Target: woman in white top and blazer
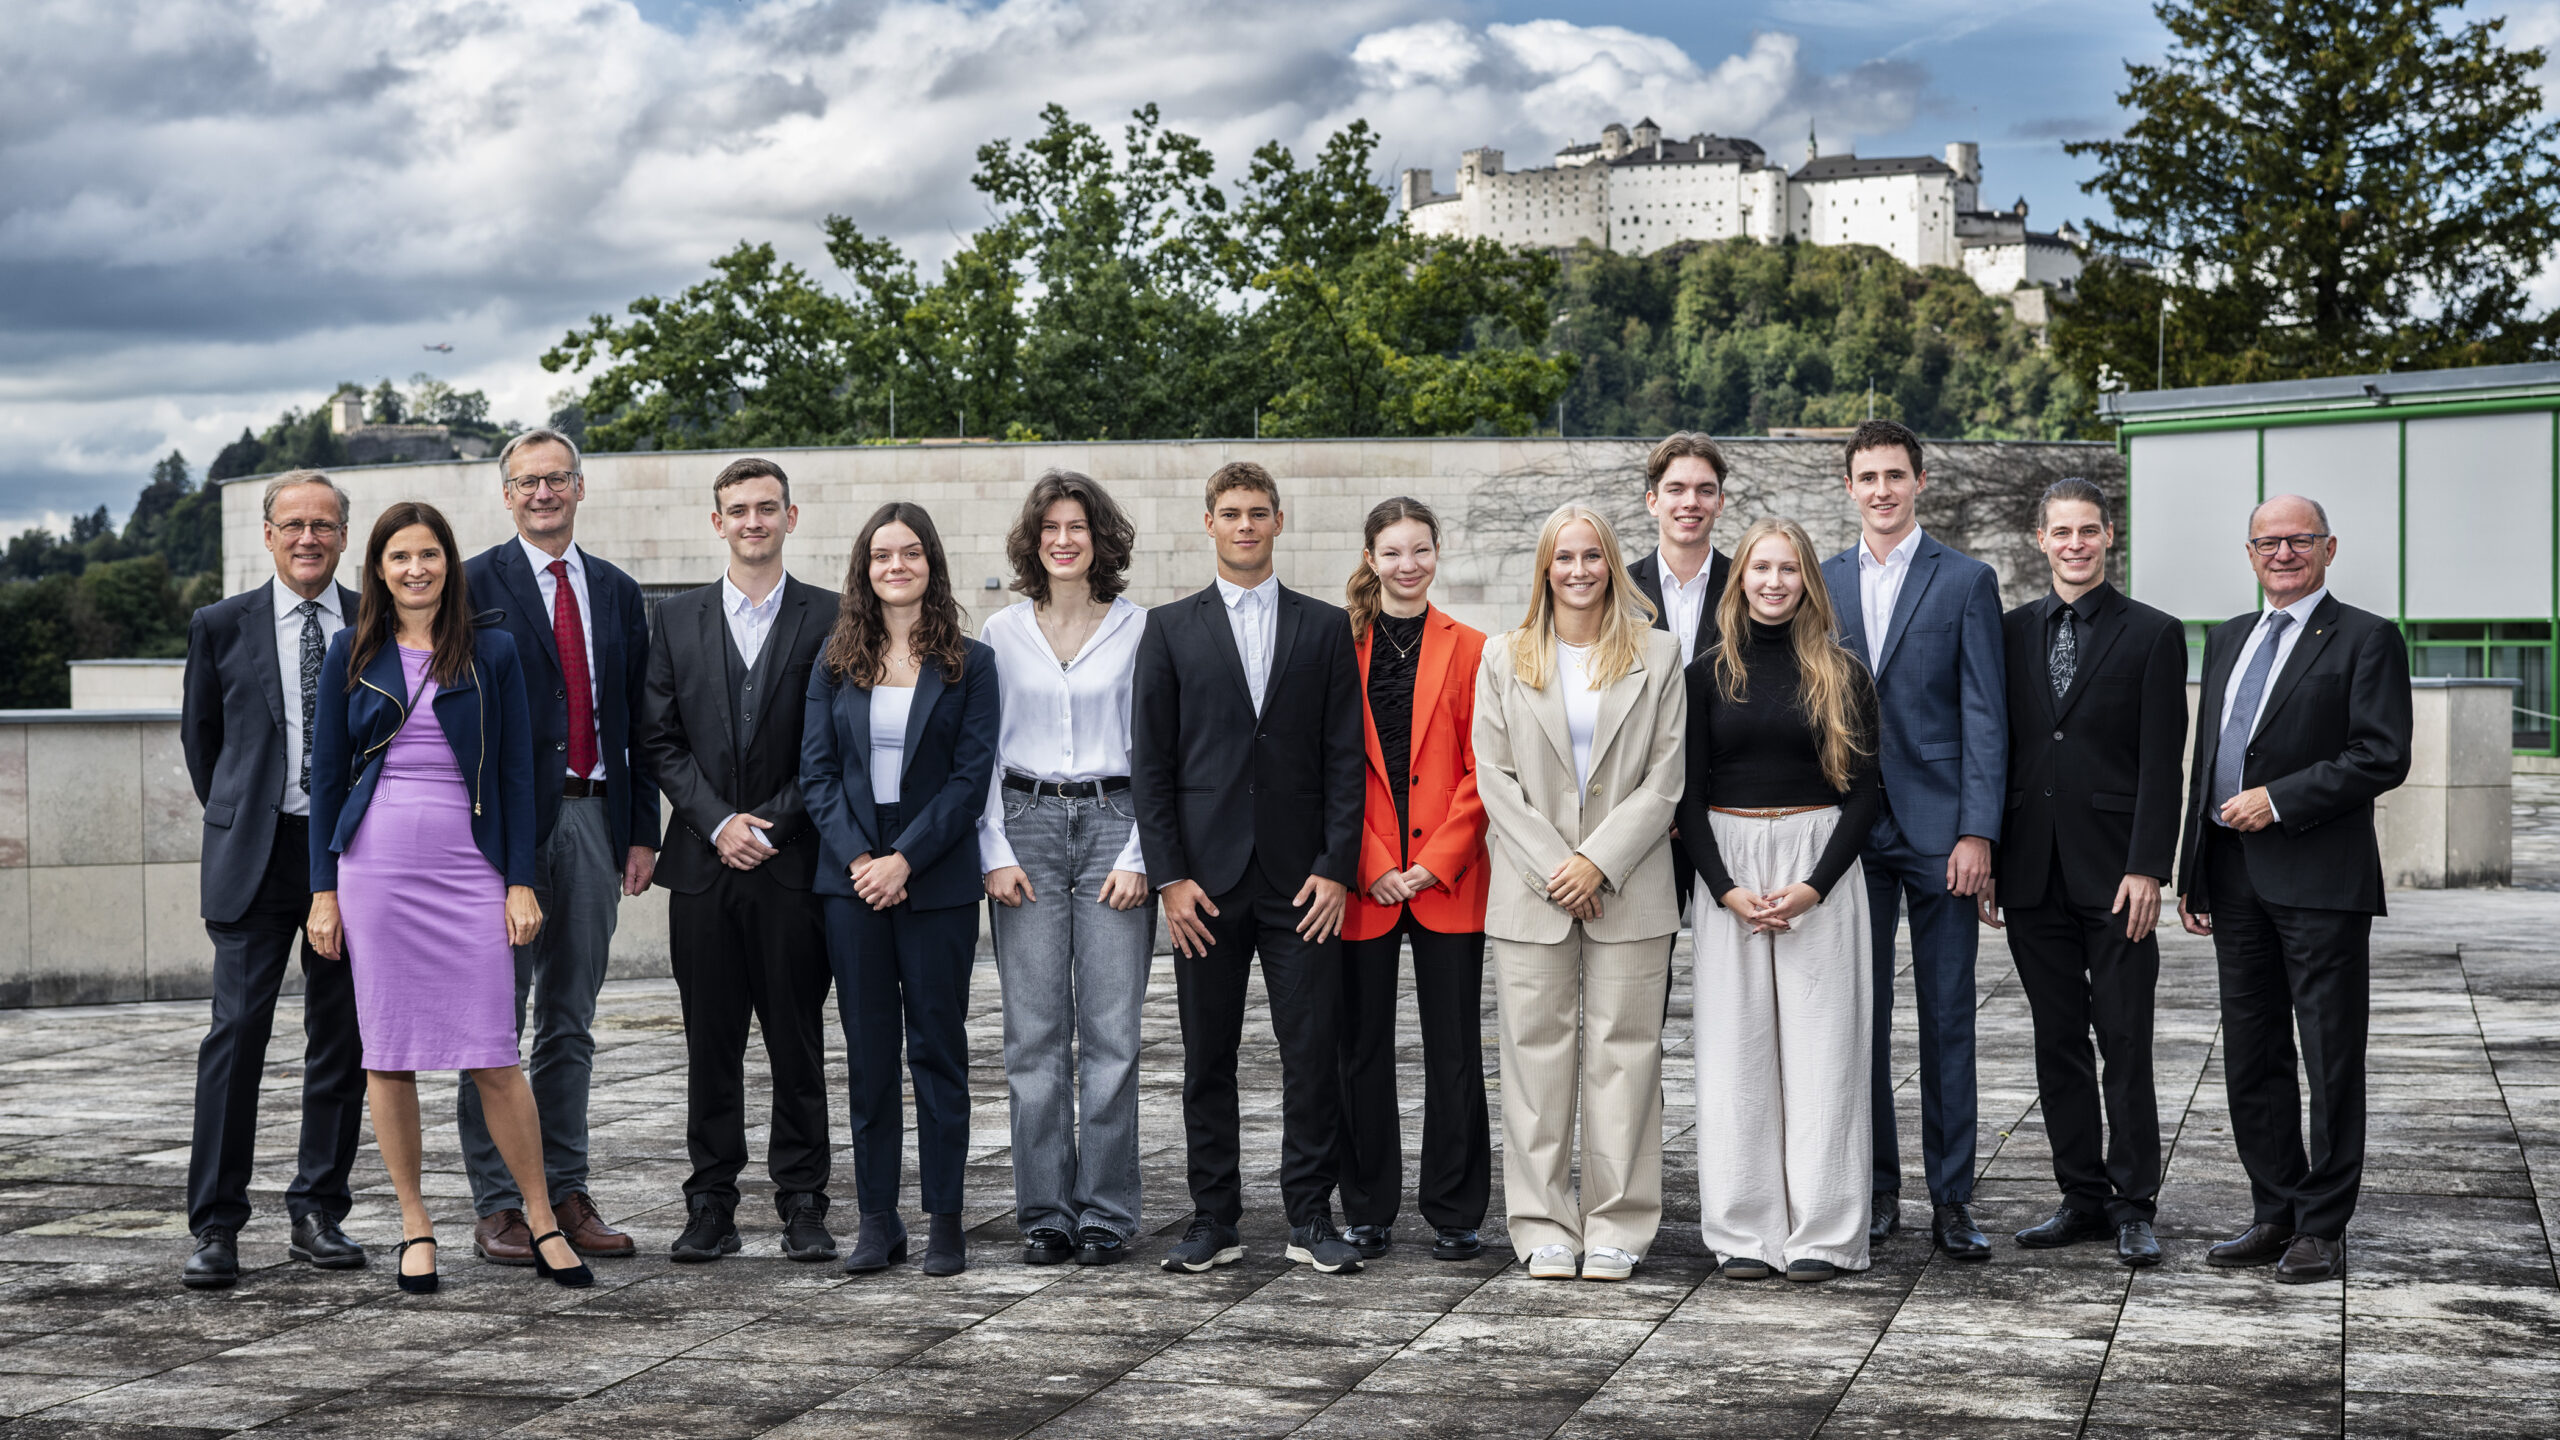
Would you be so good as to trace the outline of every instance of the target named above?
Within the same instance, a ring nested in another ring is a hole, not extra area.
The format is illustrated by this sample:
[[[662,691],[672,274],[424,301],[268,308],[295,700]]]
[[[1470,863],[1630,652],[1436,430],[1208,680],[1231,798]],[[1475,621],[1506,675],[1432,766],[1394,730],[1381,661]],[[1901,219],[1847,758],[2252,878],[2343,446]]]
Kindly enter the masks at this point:
[[[1136,529],[1100,485],[1080,473],[1052,470],[1035,483],[1008,537],[1007,553],[1024,599],[987,619],[980,639],[996,653],[1004,706],[996,776],[978,823],[978,845],[1001,980],[1016,1205],[1026,1264],[1107,1264],[1122,1258],[1141,1221],[1138,1068],[1141,1013],[1149,979],[1155,918],[1129,791],[1132,682],[1145,611],[1121,595]]]
[[[1533,597],[1522,627],[1488,641],[1479,672],[1473,739],[1491,854],[1486,923],[1499,995],[1507,1227],[1534,1278],[1625,1280],[1653,1242],[1662,1216],[1661,1002],[1680,918],[1669,832],[1685,780],[1686,691],[1675,637],[1651,628],[1652,608],[1630,580],[1608,521],[1581,505],[1565,505],[1548,518],[1539,539]],[[1573,1189],[1576,1108],[1580,1110],[1580,1196]]]

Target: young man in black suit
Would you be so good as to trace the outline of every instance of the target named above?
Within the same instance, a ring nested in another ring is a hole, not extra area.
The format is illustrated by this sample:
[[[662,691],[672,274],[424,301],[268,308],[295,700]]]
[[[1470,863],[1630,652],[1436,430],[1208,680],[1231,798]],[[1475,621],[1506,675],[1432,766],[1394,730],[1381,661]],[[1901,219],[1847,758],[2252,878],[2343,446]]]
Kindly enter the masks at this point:
[[[2062,1203],[2051,1218],[2016,1234],[2021,1247],[2043,1250],[2111,1236],[2122,1264],[2146,1268],[2162,1258],[2152,1228],[2163,1163],[2151,1066],[2161,887],[2173,874],[2186,730],[2184,633],[2179,620],[2117,592],[2105,574],[2115,535],[2104,491],[2083,478],[2050,485],[2039,502],[2036,543],[2049,565],[2053,589],[2004,616],[2009,748],[2007,806],[1994,883],[1978,900],[1982,919],[2006,934],[2033,1019],[2040,1098]],[[2092,1032],[2105,1077],[2091,1058]]]
[[[1729,577],[1730,558],[1712,547],[1711,534],[1725,506],[1728,464],[1720,448],[1707,434],[1683,431],[1667,436],[1652,449],[1647,460],[1645,505],[1657,525],[1657,549],[1630,564],[1627,573],[1654,608],[1653,628],[1673,633],[1681,643],[1681,663],[1685,668],[1716,636],[1715,610]],[[1695,875],[1684,844],[1675,831],[1672,843],[1676,889],[1683,916],[1687,913]]]
[[[2341,603],[2325,586],[2338,547],[2321,506],[2298,495],[2266,499],[2251,513],[2248,550],[2266,605],[2215,629],[2208,638],[2179,868],[2181,921],[2190,933],[2212,936],[2219,965],[2228,1109],[2255,1206],[2251,1225],[2208,1252],[2208,1263],[2225,1268],[2275,1263],[2277,1280],[2297,1283],[2339,1278],[2347,1271],[2343,1236],[2358,1198],[2363,1160],[2371,918],[2385,912],[2373,803],[2407,778],[2413,714],[2404,642],[2391,620]],[[2307,1154],[2297,1077],[2296,1027],[2313,1092]]]
[[[329,639],[357,616],[358,595],[333,579],[348,542],[347,496],[326,475],[305,469],[280,476],[264,487],[262,534],[277,569],[273,579],[195,612],[191,618],[180,734],[186,762],[205,815],[201,859],[201,910],[215,952],[211,1025],[201,1045],[188,1183],[188,1220],[194,1246],[181,1278],[189,1289],[228,1288],[238,1279],[237,1234],[252,1214],[247,1194],[267,1047],[286,965],[309,912],[309,759],[320,667]],[[348,1176],[357,1150],[366,1082],[349,966],[317,956],[305,939],[300,951],[305,979],[303,1109],[297,1172],[286,1193],[292,1257],[328,1269],[362,1267],[366,1254],[338,1228],[353,1204]]]
[[[1199,1273],[1241,1258],[1242,1185],[1236,1067],[1252,959],[1259,952],[1282,1062],[1283,1148],[1280,1182],[1291,1230],[1287,1256],[1327,1273],[1359,1271],[1361,1260],[1331,1223],[1332,1157],[1340,1115],[1335,1024],[1340,988],[1338,935],[1358,857],[1365,784],[1361,697],[1348,618],[1344,610],[1278,584],[1271,550],[1284,525],[1276,483],[1259,464],[1232,462],[1209,479],[1205,524],[1216,545],[1217,579],[1209,588],[1150,611],[1135,666],[1131,792],[1148,876],[1160,894],[1173,940],[1185,1062],[1184,1107],[1195,1218],[1163,1268]]]
[[[772,1077],[768,1161],[788,1259],[832,1260],[837,1248],[825,1225],[830,1158],[823,1019],[831,978],[814,879],[818,844],[798,782],[805,690],[838,613],[838,595],[787,576],[782,549],[797,520],[785,473],[771,461],[751,458],[734,461],[714,478],[712,524],[731,557],[724,578],[660,603],[640,711],[640,742],[676,816],[653,878],[669,891],[670,957],[682,1004],[688,1053],[688,1224],[670,1251],[676,1262],[710,1262],[741,1248],[734,1216],[747,1157],[743,1063],[751,1016],[761,1031]]]

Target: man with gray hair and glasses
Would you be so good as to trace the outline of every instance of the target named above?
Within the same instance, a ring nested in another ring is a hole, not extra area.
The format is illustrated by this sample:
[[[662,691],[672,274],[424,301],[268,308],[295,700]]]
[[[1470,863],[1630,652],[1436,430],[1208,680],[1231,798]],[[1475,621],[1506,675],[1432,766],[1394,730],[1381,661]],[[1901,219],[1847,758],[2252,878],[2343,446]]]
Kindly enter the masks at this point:
[[[577,444],[555,431],[536,428],[511,438],[498,457],[501,491],[518,533],[470,560],[464,572],[475,607],[497,608],[522,660],[537,762],[546,772],[536,785],[536,894],[547,922],[533,944],[516,949],[518,1031],[530,998],[535,1035],[525,1069],[541,1119],[545,1178],[561,1228],[580,1255],[613,1258],[635,1254],[633,1239],[606,1223],[589,1193],[588,1103],[594,1051],[591,1024],[622,896],[641,894],[651,883],[660,834],[660,802],[648,763],[634,743],[635,715],[644,690],[649,647],[647,606],[634,579],[574,543],[575,514],[585,492]],[[473,1082],[460,1080],[459,1122],[476,1212],[475,1249],[493,1263],[530,1266],[535,1255],[519,1192],[489,1135]]]
[[[2265,500],[2251,513],[2246,551],[2265,597],[2262,610],[2237,616],[2208,636],[2179,867],[2179,918],[2189,933],[2212,938],[2219,970],[2228,1110],[2254,1204],[2250,1225],[2206,1254],[2214,1267],[2273,1265],[2278,1282],[2337,1280],[2347,1272],[2343,1234],[2357,1203],[2363,1161],[2371,919],[2385,912],[2374,803],[2408,776],[2413,710],[2405,646],[2393,621],[2340,602],[2326,586],[2338,544],[2318,503],[2290,494]],[[2298,1060],[2312,1090],[2308,1146],[2297,1079]]]
[[[201,1045],[188,1180],[188,1223],[194,1246],[180,1278],[189,1289],[228,1289],[238,1278],[237,1236],[252,1214],[248,1196],[261,1083],[284,971],[311,907],[309,826],[311,742],[320,670],[329,640],[354,619],[359,596],[334,580],[348,541],[348,497],[326,474],[301,469],[276,477],[264,489],[262,537],[275,565],[272,578],[195,612],[190,622],[180,737],[193,788],[204,807],[199,904],[214,951],[211,1024]],[[305,939],[303,1110],[296,1172],[286,1191],[291,1257],[327,1269],[362,1267],[366,1253],[338,1228],[353,1204],[348,1176],[356,1153],[366,1080],[350,968],[317,955]]]

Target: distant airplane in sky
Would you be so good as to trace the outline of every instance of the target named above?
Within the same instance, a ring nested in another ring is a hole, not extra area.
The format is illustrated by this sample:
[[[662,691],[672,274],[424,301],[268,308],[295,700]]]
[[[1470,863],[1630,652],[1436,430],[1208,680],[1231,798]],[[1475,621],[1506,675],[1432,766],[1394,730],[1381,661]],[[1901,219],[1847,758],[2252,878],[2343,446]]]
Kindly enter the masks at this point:
[[[426,344],[422,346],[423,349],[440,353],[451,353],[453,349],[452,343],[447,342],[442,343]]]

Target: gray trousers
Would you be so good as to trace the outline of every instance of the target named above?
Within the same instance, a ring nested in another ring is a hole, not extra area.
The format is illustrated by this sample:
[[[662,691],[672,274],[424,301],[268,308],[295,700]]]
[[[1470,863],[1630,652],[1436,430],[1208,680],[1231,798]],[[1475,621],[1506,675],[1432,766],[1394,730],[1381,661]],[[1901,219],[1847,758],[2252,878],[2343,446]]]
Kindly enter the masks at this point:
[[[1005,793],[1005,832],[1038,900],[1017,907],[989,904],[1001,985],[1018,1224],[1022,1229],[1100,1227],[1127,1238],[1136,1234],[1140,1213],[1138,1070],[1141,1016],[1151,966],[1156,908],[1152,901],[1121,912],[1100,903],[1099,890],[1134,825],[1127,792],[1077,799]]]
[[[531,999],[534,1039],[525,1069],[541,1125],[546,1183],[551,1201],[586,1191],[589,1166],[588,1107],[594,1048],[591,1026],[618,918],[623,863],[610,842],[603,798],[563,798],[553,833],[536,854],[536,895],[546,919],[533,944],[515,948],[517,1033],[521,1042]],[[463,1153],[478,1216],[523,1207],[523,1195],[488,1133],[475,1083],[467,1073],[459,1081],[458,1117]]]

